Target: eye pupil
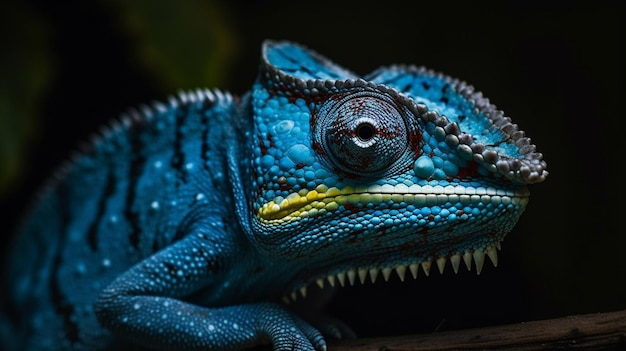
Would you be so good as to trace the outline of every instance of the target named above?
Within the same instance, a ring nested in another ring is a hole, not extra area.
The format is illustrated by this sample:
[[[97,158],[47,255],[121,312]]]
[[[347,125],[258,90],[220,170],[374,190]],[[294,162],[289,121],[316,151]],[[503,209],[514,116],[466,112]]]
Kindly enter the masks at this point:
[[[368,141],[374,137],[375,131],[374,126],[368,123],[362,123],[357,127],[356,132],[357,137],[363,141]]]

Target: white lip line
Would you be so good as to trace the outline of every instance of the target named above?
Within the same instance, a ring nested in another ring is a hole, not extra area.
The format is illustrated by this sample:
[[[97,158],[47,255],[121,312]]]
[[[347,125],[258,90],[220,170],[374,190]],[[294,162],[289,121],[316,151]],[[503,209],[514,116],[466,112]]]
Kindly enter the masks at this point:
[[[490,246],[484,249],[480,250],[467,251],[462,254],[457,253],[447,258],[441,257],[434,261],[428,260],[407,264],[403,264],[388,266],[384,268],[354,268],[336,273],[331,273],[326,275],[312,280],[295,289],[289,294],[282,297],[283,302],[288,304],[298,299],[298,292],[304,298],[306,298],[308,286],[314,282],[320,289],[324,288],[326,281],[332,287],[338,285],[342,287],[348,285],[353,286],[357,281],[364,285],[369,277],[371,282],[374,283],[381,272],[385,283],[389,280],[392,272],[395,270],[399,279],[404,283],[406,276],[406,272],[409,271],[414,279],[418,277],[419,268],[421,267],[425,275],[429,276],[432,263],[435,262],[440,273],[443,274],[448,259],[455,273],[457,274],[462,260],[470,272],[473,260],[476,268],[477,275],[480,275],[485,262],[485,255],[489,258],[496,268],[498,264],[497,250],[501,249],[499,242],[494,246]]]
[[[457,185],[425,185],[421,186],[416,184],[409,186],[401,183],[396,185],[371,185],[365,188],[360,188],[356,187],[352,193],[389,194],[416,195],[424,194],[447,195],[480,195],[522,197],[528,196],[529,193],[526,187],[522,187],[516,190],[502,189],[498,189],[494,187],[488,187],[478,186],[480,187]]]

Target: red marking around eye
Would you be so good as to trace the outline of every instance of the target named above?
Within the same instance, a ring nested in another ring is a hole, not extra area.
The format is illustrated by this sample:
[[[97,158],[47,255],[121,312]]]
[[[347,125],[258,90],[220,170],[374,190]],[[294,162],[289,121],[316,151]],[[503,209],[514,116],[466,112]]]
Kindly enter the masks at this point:
[[[259,139],[259,145],[261,152],[262,155],[267,155],[268,153],[268,149],[275,146],[272,135],[268,133],[267,135],[267,139],[269,142],[269,147],[266,146],[264,140],[260,138]]]
[[[362,99],[356,98],[349,101],[348,105],[349,109],[355,112],[355,114],[356,114],[364,110],[365,105],[366,105],[364,100]]]
[[[477,178],[482,176],[478,173],[478,164],[474,161],[469,161],[465,167],[459,169],[459,171],[455,178],[463,179],[468,178]]]
[[[323,148],[320,143],[314,140],[313,139],[312,146],[313,149],[318,155],[323,156],[325,155]]]
[[[328,97],[331,99],[335,101],[337,101],[341,99],[345,96],[349,94],[347,93],[338,93],[336,94],[332,94]]]
[[[261,152],[262,155],[267,155],[268,151],[268,149],[265,145],[264,141],[260,138],[259,139],[259,145]]]
[[[379,136],[382,138],[389,139],[394,139],[402,135],[402,131],[399,126],[395,126],[393,129],[385,128],[374,129],[374,135]]]
[[[413,159],[416,160],[421,154],[422,135],[420,131],[416,129],[414,130],[410,130],[409,137],[410,148],[413,152]]]
[[[315,130],[318,118],[318,112],[316,109],[312,109],[310,112],[310,118],[309,122],[310,130]]]

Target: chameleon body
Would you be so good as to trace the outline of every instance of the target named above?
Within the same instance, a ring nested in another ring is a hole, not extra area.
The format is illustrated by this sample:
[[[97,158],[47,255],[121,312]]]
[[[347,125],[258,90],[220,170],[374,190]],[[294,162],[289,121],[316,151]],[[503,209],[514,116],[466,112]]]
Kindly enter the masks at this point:
[[[394,269],[403,280],[406,271],[414,275],[436,263],[442,270],[448,260],[456,271],[461,261],[480,270],[486,255],[495,260],[496,247],[518,220],[528,201],[527,184],[542,182],[547,175],[545,163],[523,132],[471,86],[449,77],[415,66],[388,66],[361,77],[302,46],[288,42],[267,41],[263,44],[260,72],[250,92],[238,97],[218,91],[199,90],[133,110],[106,129],[61,169],[39,197],[20,229],[6,269],[0,324],[3,350],[100,350],[144,347],[150,349],[239,349],[270,342],[276,350],[326,350],[323,332],[349,333],[325,317],[303,320],[282,298],[306,293],[308,285],[340,285],[389,276]]]

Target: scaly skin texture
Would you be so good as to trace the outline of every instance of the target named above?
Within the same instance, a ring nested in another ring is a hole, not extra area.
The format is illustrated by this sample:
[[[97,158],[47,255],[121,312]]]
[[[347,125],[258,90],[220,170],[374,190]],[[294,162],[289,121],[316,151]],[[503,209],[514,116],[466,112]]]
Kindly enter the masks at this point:
[[[361,77],[294,43],[266,41],[263,47],[260,73],[250,92],[240,98],[216,91],[186,92],[164,104],[157,103],[133,111],[95,138],[89,147],[64,166],[43,192],[21,228],[6,270],[0,325],[4,350],[100,350],[144,347],[158,349],[241,349],[270,341],[277,350],[325,350],[326,344],[319,330],[343,334],[349,333],[341,324],[333,325],[324,316],[306,321],[294,313],[280,298],[305,294],[308,284],[330,285],[389,276],[394,269],[402,278],[407,270],[415,276],[420,265],[427,273],[432,261],[442,269],[448,260],[456,271],[462,259],[470,266],[473,258],[480,272],[485,254],[495,259],[495,248],[516,223],[528,201],[527,185],[545,180],[547,166],[523,132],[468,84],[412,65],[384,67]]]

